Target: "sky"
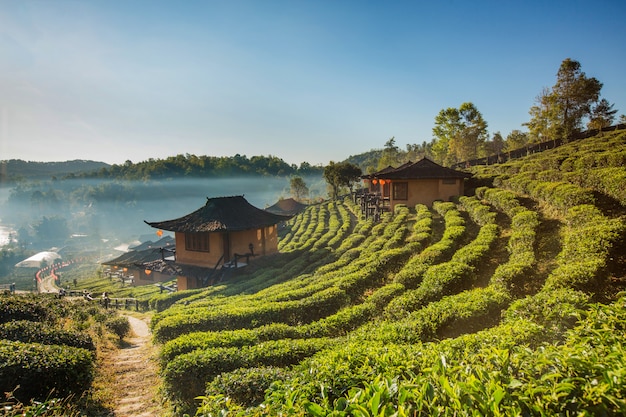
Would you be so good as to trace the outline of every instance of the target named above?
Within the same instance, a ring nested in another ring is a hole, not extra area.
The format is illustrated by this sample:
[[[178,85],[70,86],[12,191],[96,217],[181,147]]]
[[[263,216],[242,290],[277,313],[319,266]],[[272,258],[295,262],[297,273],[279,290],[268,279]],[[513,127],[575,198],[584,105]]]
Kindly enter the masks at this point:
[[[541,91],[554,85],[559,66],[566,57],[578,61],[588,77],[594,77],[604,84],[601,93],[621,114],[626,114],[626,0],[484,1],[450,0],[410,1],[288,0],[167,1],[151,0],[0,0],[0,160],[59,161],[81,159],[120,164],[183,154],[218,156],[273,155],[295,165],[305,162],[322,165],[381,147],[393,136],[398,147],[431,141],[435,116],[444,109],[472,101],[487,122],[490,135],[499,131],[504,137],[530,119],[528,111]]]

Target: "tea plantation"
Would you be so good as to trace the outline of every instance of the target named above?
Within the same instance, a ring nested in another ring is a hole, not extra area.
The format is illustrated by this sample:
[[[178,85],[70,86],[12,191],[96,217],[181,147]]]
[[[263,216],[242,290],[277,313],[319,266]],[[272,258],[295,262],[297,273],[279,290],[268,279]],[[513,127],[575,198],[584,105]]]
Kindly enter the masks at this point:
[[[626,415],[626,136],[622,129],[500,164],[472,167],[466,195],[456,201],[411,207],[400,206],[377,221],[365,218],[350,197],[312,205],[281,228],[278,254],[258,258],[221,283],[204,289],[158,294],[131,288],[154,313],[151,324],[163,382],[160,392],[175,415],[222,416],[597,416]],[[52,298],[4,296],[0,296],[0,381],[4,390],[23,400],[79,396],[92,385],[97,365],[97,338],[116,329],[120,316],[79,300],[61,303]]]
[[[187,291],[155,298],[150,303],[158,310],[151,322],[155,340],[161,344],[160,357],[165,392],[180,412],[201,415],[426,416],[626,415],[626,293],[626,149],[626,131],[620,130],[500,164],[470,168],[474,176],[467,196],[453,202],[437,202],[432,206],[400,207],[377,222],[365,219],[350,198],[314,205],[290,221],[281,233],[280,254],[258,259],[230,280],[204,290]]]

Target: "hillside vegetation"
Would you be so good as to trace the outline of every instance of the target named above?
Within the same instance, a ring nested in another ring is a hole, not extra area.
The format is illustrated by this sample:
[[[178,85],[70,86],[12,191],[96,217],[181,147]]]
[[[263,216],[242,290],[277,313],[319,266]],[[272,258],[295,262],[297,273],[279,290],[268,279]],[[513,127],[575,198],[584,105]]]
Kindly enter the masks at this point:
[[[11,159],[12,160],[0,160],[0,185],[4,185],[4,183],[18,180],[35,179],[48,179],[52,177],[64,177],[70,175],[78,175],[108,168],[110,166],[103,162],[84,160],[77,160],[61,162],[40,162]]]
[[[621,130],[499,165],[473,168],[478,185],[473,195],[460,198],[458,202],[437,202],[433,206],[401,207],[377,223],[364,219],[350,199],[311,206],[292,220],[282,232],[279,255],[257,260],[234,280],[208,289],[162,299],[151,324],[156,340],[162,344],[160,357],[166,393],[186,411],[203,415],[310,415],[364,416],[467,415],[614,415],[626,413],[626,298],[622,292],[626,279],[626,221],[626,131]]]
[[[90,303],[81,299],[65,300],[50,296],[30,294],[13,295],[3,291],[0,295],[0,388],[4,394],[0,416],[92,416],[109,415],[109,399],[93,390],[94,385],[103,384],[97,380],[102,379],[99,364],[105,352],[111,351],[129,331],[128,319],[95,303]]]

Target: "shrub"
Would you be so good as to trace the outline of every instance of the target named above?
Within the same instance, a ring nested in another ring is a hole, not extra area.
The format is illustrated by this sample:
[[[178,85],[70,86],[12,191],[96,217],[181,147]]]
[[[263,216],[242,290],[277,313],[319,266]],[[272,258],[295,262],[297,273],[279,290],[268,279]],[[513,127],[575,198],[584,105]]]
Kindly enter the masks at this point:
[[[270,366],[268,367],[242,368],[233,371],[220,374],[212,381],[207,384],[206,393],[209,396],[218,394],[227,396],[238,404],[247,407],[258,405],[264,400],[265,392],[275,380],[285,379],[286,373],[283,368]]]
[[[321,339],[293,340],[283,340],[271,341],[252,346],[221,348],[216,348],[205,350],[198,350],[178,356],[168,363],[163,372],[164,383],[167,389],[175,398],[180,400],[184,403],[190,404],[196,396],[204,392],[206,384],[211,381],[218,375],[225,372],[231,372],[237,369],[268,366],[275,366],[284,367],[295,364],[319,351],[336,343],[330,339],[323,338]]]
[[[557,268],[553,270],[546,282],[546,288],[569,288],[593,290],[594,282],[599,277],[606,266],[613,245],[619,240],[626,230],[626,225],[619,219],[609,219],[603,216],[596,207],[589,205],[580,205],[569,210],[566,220],[568,225],[564,234],[562,249],[557,258]]]
[[[32,398],[42,400],[46,398],[53,392],[55,396],[63,397],[72,394],[80,394],[91,384],[94,374],[94,358],[92,352],[85,349],[58,345],[45,345],[37,343],[26,343],[14,341],[0,340],[0,392],[12,392],[19,384],[20,388],[14,394],[21,402],[27,402]]]
[[[413,343],[429,341],[450,333],[469,333],[493,324],[500,320],[500,311],[510,303],[510,297],[505,291],[500,291],[493,287],[473,289],[444,297],[410,313],[405,318],[394,321],[382,321],[363,327],[358,334],[365,340],[375,340],[386,343]]]
[[[154,296],[149,300],[149,307],[159,312],[163,311],[174,304],[176,302],[182,299],[189,297],[204,290],[200,290],[196,289],[194,290],[179,291],[172,293],[165,293]]]
[[[0,323],[5,323],[16,320],[43,321],[47,321],[54,315],[43,299],[37,300],[24,297],[19,297],[0,296]]]
[[[256,327],[273,322],[279,322],[291,324],[307,323],[318,319],[332,311],[336,311],[349,302],[349,298],[345,291],[339,288],[331,287],[315,294],[303,300],[298,300],[282,302],[267,303],[249,307],[232,305],[227,308],[220,310],[208,308],[190,310],[188,314],[182,314],[165,317],[156,324],[153,329],[156,340],[163,342],[167,341],[186,333],[200,331],[232,330],[250,327]]]
[[[74,331],[68,331],[60,329],[56,329],[49,324],[44,323],[21,320],[2,324],[0,326],[0,339],[3,339],[28,343],[34,343],[62,345],[92,350],[96,350],[93,341],[88,334]]]
[[[108,318],[105,322],[105,326],[113,333],[119,337],[119,339],[122,339],[129,334],[130,330],[130,324],[128,318],[123,316],[115,316]]]
[[[533,296],[528,296],[513,302],[503,315],[506,322],[512,322],[521,318],[532,321],[540,325],[546,330],[545,340],[554,340],[560,338],[568,328],[572,326],[576,320],[576,313],[582,309],[590,298],[583,293],[578,291],[572,291],[568,289],[560,289],[555,291],[542,291]]]

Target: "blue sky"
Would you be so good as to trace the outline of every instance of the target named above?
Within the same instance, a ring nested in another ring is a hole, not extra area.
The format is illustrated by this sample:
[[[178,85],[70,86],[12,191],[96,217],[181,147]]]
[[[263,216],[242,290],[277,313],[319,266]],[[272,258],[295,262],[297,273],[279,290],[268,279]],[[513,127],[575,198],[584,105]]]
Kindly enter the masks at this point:
[[[456,0],[426,1],[232,1],[0,0],[0,159],[47,161],[86,159],[117,163],[186,154],[222,156],[243,155],[274,155],[290,163],[326,164],[382,146],[393,136],[400,147],[431,140],[435,116],[442,109],[472,101],[488,123],[489,132],[507,134],[529,120],[528,110],[542,89],[554,85],[559,64],[568,57],[581,62],[583,72],[603,82],[602,94],[621,114],[626,114],[626,1],[460,1]]]

